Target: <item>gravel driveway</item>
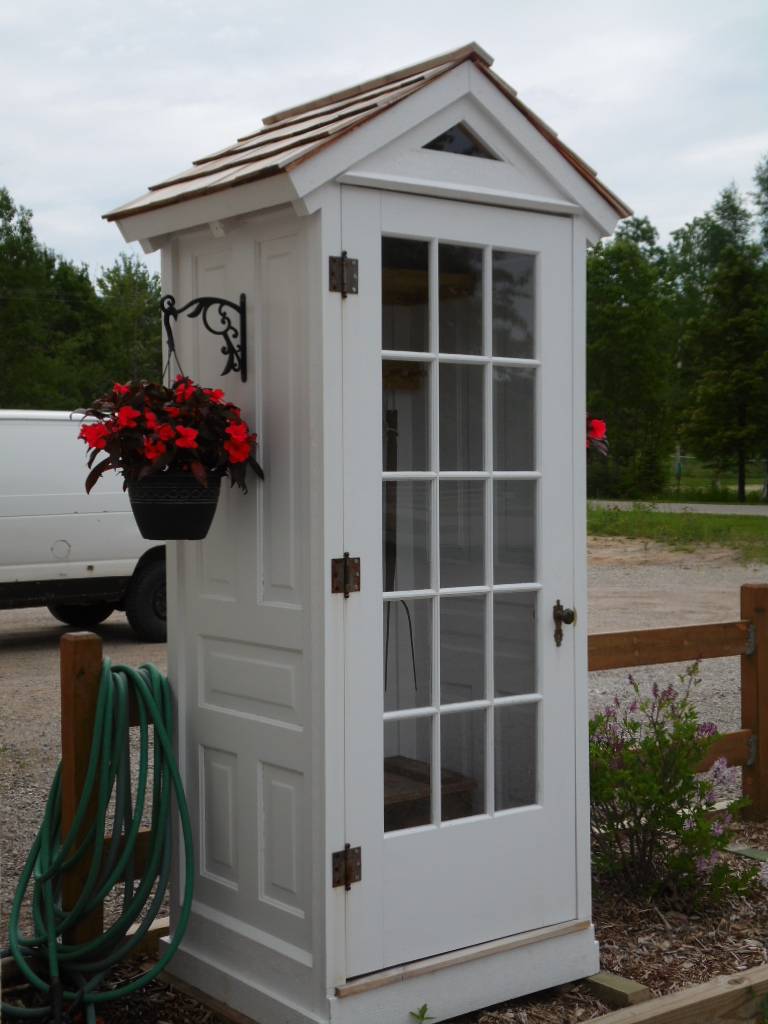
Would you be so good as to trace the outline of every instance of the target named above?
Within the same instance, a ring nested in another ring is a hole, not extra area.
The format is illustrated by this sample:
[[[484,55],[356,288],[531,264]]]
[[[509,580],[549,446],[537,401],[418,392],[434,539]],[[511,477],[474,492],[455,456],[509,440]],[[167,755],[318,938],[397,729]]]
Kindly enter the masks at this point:
[[[0,612],[0,795],[2,818],[0,892],[3,932],[15,883],[37,827],[59,753],[58,639],[65,629],[42,608]],[[653,543],[594,537],[590,542],[589,601],[589,628],[591,632],[735,619],[739,617],[739,586],[744,582],[768,582],[768,565],[743,566],[726,550],[708,548],[689,553],[677,552]],[[738,658],[705,661],[697,697],[702,719],[715,721],[723,731],[738,727]],[[148,645],[137,642],[123,614],[116,613],[97,629],[104,641],[105,652],[113,661],[136,665],[149,661],[166,671],[165,645]],[[614,670],[590,675],[590,703],[594,712],[625,688],[625,672]],[[659,666],[637,670],[634,675],[648,685],[654,680],[665,685],[682,666]]]

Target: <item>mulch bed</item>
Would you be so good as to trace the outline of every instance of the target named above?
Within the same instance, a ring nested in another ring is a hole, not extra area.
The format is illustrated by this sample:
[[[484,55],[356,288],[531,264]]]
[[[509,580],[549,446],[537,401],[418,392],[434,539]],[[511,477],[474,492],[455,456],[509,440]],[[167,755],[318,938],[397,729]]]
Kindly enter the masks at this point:
[[[718,911],[691,916],[595,889],[593,915],[601,951],[601,968],[648,986],[654,996],[670,993],[727,974],[733,974],[768,962],[768,896],[753,900],[734,899]],[[612,1009],[594,996],[583,982],[516,1000],[454,1020],[453,1024],[573,1024],[597,1019]],[[223,1018],[162,982],[155,982],[141,992],[100,1009],[99,1018],[106,1024],[228,1024]],[[768,823],[736,825],[735,845],[768,850]],[[122,966],[113,979],[116,987],[151,965],[147,962]]]

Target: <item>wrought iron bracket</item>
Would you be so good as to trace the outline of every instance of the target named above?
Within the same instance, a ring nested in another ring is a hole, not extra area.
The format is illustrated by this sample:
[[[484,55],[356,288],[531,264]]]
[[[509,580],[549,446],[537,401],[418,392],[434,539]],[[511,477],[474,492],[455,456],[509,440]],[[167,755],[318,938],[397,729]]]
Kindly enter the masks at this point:
[[[238,303],[216,297],[197,297],[179,308],[173,295],[165,295],[160,302],[165,335],[169,356],[176,356],[175,343],[171,322],[177,320],[183,313],[192,318],[200,317],[203,325],[212,335],[222,338],[224,342],[220,352],[227,357],[221,376],[233,372],[239,372],[242,381],[247,381],[246,308],[246,297],[242,292]]]

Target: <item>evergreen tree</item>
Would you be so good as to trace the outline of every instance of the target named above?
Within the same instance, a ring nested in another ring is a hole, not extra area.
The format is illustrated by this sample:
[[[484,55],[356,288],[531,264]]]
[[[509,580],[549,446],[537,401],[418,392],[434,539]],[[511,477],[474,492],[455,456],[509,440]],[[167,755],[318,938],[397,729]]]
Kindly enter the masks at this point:
[[[95,289],[86,267],[67,261],[42,245],[34,235],[31,211],[15,204],[7,189],[0,188],[0,355],[4,371],[0,375],[0,408],[76,409],[85,406],[115,381],[135,377],[158,378],[161,370],[160,287],[158,275],[151,273],[137,256],[122,254],[111,267],[102,270]]]
[[[0,377],[0,406],[26,408],[75,408],[87,398],[83,375],[88,371],[82,350],[99,334],[100,318],[97,299],[86,269],[61,259],[39,243],[32,228],[30,211],[15,204],[6,189],[0,189],[0,351],[4,369]]]
[[[739,501],[746,500],[746,461],[768,455],[768,282],[764,250],[752,240],[755,219],[744,198],[733,185],[725,189],[711,210],[673,234],[669,261],[675,275],[678,340],[677,377],[680,435],[688,450],[719,472],[736,464]]]
[[[105,373],[104,389],[115,380],[124,381],[130,379],[159,379],[161,371],[160,282],[157,274],[152,274],[137,255],[122,253],[110,268],[104,268],[96,282],[103,320],[103,361]]]
[[[657,232],[646,218],[634,218],[622,224],[612,239],[595,246],[588,256],[587,355],[588,407],[590,414],[607,420],[611,458],[590,463],[588,483],[590,495],[597,497],[645,497],[657,495],[664,489],[673,442],[670,401],[673,356],[673,335],[665,251],[659,246]]]

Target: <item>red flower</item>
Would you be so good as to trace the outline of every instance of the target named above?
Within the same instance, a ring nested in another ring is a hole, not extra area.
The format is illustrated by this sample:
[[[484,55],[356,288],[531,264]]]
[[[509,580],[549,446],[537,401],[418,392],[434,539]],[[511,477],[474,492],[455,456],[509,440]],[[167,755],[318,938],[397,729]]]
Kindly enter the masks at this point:
[[[83,425],[80,430],[79,437],[85,440],[89,447],[95,449],[104,449],[110,433],[109,429],[103,422],[91,425]]]
[[[589,421],[588,428],[588,438],[594,440],[605,440],[607,430],[605,421],[597,419],[593,419]]]
[[[242,422],[227,425],[225,432],[229,435],[232,440],[241,442],[246,440],[249,435],[248,427],[246,423]]]
[[[145,457],[150,461],[155,461],[167,451],[166,445],[162,441],[154,442],[147,438],[144,443],[144,447],[143,452]]]
[[[205,388],[203,390],[203,394],[216,404],[220,404],[225,395],[222,389],[211,389]]]
[[[196,390],[195,385],[190,382],[186,382],[187,378],[182,380],[175,389],[175,395],[176,401],[180,403],[186,401],[194,395]]]
[[[123,406],[118,411],[118,421],[119,429],[130,428],[135,427],[141,414],[140,411],[130,406]]]
[[[162,424],[157,430],[157,435],[161,440],[166,442],[172,440],[175,434],[174,428],[169,424]]]
[[[250,455],[252,443],[249,437],[248,439],[233,439],[224,442],[224,448],[228,454],[230,462],[235,463],[247,461]]]
[[[151,430],[156,430],[158,426],[157,416],[153,411],[149,410],[145,410],[144,417],[145,422],[147,427]]]
[[[198,434],[198,430],[181,426],[180,425],[177,429],[177,435],[176,444],[177,448],[197,448],[198,446],[196,439]]]
[[[166,406],[166,411],[169,416],[174,419],[178,418],[181,414],[181,410],[174,406]]]
[[[113,392],[117,395],[124,395],[130,392],[130,387],[116,382],[113,386]]]

